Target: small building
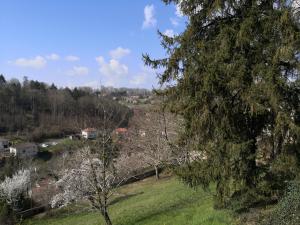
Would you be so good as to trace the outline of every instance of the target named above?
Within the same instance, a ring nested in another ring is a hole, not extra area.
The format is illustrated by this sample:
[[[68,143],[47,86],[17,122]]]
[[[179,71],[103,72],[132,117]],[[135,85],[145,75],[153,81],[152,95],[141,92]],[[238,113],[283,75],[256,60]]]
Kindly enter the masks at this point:
[[[36,144],[32,143],[23,143],[10,147],[10,153],[13,154],[13,155],[21,158],[32,157],[36,156],[38,152],[38,148]]]
[[[139,130],[139,134],[141,137],[145,137],[146,135],[146,131],[142,130]]]
[[[87,128],[83,130],[82,131],[82,137],[86,139],[96,139],[97,135],[97,130],[94,128]]]
[[[0,152],[3,152],[9,150],[9,141],[5,139],[1,138],[0,139]]]
[[[128,130],[126,129],[128,128],[118,128],[115,130],[116,134],[126,134]]]

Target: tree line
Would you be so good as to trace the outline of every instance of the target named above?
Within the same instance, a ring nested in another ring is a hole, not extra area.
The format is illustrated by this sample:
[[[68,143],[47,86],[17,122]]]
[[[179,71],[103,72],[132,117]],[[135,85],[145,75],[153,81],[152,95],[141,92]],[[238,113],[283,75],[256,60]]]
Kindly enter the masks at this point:
[[[17,132],[28,136],[29,139],[36,140],[42,138],[59,136],[70,133],[76,132],[85,127],[89,127],[101,122],[99,119],[104,108],[115,113],[115,123],[119,123],[119,121],[124,121],[119,126],[126,126],[131,111],[126,107],[119,104],[101,95],[101,91],[94,91],[90,88],[86,87],[70,89],[71,88],[57,88],[54,84],[50,85],[38,81],[28,80],[25,76],[22,82],[16,79],[6,80],[4,76],[0,74],[0,133],[13,133]]]

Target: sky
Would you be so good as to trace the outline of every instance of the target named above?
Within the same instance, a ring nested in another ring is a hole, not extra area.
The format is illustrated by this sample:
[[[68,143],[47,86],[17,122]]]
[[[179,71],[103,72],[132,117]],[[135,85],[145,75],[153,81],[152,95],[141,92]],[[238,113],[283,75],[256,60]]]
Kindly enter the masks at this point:
[[[144,66],[141,54],[146,53],[155,58],[161,58],[165,56],[165,50],[161,47],[157,29],[170,36],[183,32],[186,22],[174,4],[166,6],[161,0],[117,0],[113,1],[105,0],[0,0],[0,73],[8,79],[16,78],[22,80],[25,75],[31,79],[45,82],[49,84],[54,83],[60,87],[89,86],[93,88],[98,88],[102,85],[106,86],[140,88],[148,88],[157,87],[158,80],[156,76],[156,71]]]

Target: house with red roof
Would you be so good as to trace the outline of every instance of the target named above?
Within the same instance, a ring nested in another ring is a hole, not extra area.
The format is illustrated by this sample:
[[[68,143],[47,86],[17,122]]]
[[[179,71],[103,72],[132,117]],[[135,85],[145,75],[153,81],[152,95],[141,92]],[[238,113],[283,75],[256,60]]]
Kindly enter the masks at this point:
[[[128,130],[127,128],[118,128],[115,130],[116,134],[126,134]]]

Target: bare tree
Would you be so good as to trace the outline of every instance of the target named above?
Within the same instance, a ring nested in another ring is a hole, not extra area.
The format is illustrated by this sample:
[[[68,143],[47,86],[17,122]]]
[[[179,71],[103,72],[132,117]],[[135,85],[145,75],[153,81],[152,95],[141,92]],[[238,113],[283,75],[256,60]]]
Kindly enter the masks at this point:
[[[172,138],[173,141],[177,137],[176,128],[176,118],[170,114],[166,114],[158,108],[150,108],[146,110],[140,109],[136,109],[134,117],[131,122],[130,127],[130,134],[131,138],[129,138],[128,146],[135,152],[139,155],[141,160],[147,165],[153,167],[156,173],[156,178],[159,179],[159,170],[162,166],[167,164],[171,164],[174,160],[175,155],[171,144],[170,143]]]

